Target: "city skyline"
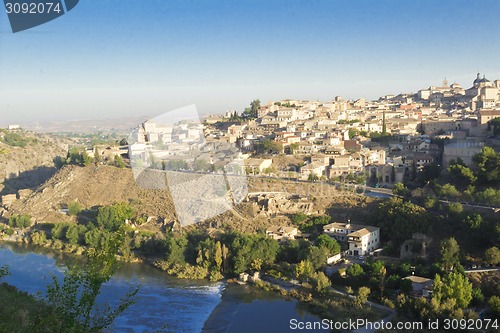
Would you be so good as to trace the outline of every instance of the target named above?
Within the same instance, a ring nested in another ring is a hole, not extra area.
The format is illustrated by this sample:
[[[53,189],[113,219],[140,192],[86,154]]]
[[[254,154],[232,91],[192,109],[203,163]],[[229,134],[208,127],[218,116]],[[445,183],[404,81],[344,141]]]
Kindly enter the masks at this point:
[[[3,122],[114,118],[143,115],[153,116],[185,105],[196,104],[201,113],[222,113],[230,108],[242,112],[252,99],[259,98],[263,101],[287,99],[330,100],[339,95],[347,99],[365,98],[369,100],[385,95],[412,92],[434,85],[440,85],[444,78],[469,88],[478,70],[491,80],[500,78],[498,63],[500,52],[499,38],[494,29],[500,3],[493,1],[468,2],[464,1],[414,1],[401,3],[396,1],[356,1],[352,2],[326,1],[303,2],[299,1],[247,1],[236,4],[225,1],[160,2],[151,0],[139,2],[110,0],[105,2],[85,1],[61,18],[24,32],[12,34],[3,11],[0,15],[0,108]]]

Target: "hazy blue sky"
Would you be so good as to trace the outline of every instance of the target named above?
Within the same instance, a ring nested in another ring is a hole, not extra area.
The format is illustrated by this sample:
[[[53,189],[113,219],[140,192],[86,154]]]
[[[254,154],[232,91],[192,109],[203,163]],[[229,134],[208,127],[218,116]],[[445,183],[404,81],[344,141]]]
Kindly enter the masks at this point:
[[[444,78],[469,87],[478,70],[490,79],[500,78],[500,36],[499,32],[500,1],[438,0],[315,1],[307,0],[266,1],[106,0],[82,0],[75,9],[58,19],[30,30],[14,34],[10,30],[5,11],[0,11],[0,122],[20,122],[30,119],[79,119],[117,117],[121,115],[154,115],[194,103],[200,112],[223,112],[228,109],[242,110],[253,98],[260,98],[263,102],[287,98],[329,100],[338,95],[352,99],[363,97],[373,99],[386,94],[417,91],[430,85],[439,85]]]

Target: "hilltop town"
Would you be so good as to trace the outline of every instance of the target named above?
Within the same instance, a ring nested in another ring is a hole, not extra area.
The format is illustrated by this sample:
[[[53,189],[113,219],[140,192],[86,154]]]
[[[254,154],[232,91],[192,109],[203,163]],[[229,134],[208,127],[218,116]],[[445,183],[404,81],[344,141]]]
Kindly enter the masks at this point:
[[[355,307],[375,316],[372,308],[365,305],[369,295],[394,317],[396,308],[400,320],[426,320],[430,317],[476,318],[483,309],[490,317],[498,313],[498,265],[500,261],[498,216],[500,209],[500,80],[490,81],[479,74],[467,90],[456,83],[430,87],[413,94],[386,95],[375,101],[335,99],[327,102],[294,100],[275,101],[264,104],[255,99],[244,112],[229,111],[224,115],[198,116],[193,106],[147,120],[134,129],[128,137],[74,134],[64,138],[25,132],[15,124],[0,132],[0,156],[5,175],[1,188],[0,235],[3,239],[40,245],[79,254],[106,242],[113,234],[123,232],[126,240],[119,254],[127,260],[148,260],[158,268],[178,277],[217,280],[236,277],[240,283],[253,282],[262,288],[272,288],[308,303],[328,319],[337,304],[338,290],[352,295]],[[28,161],[32,155],[32,163],[22,163],[22,169],[12,171],[17,160]],[[453,289],[466,291],[459,295]]]
[[[333,180],[346,179],[375,186],[390,186],[416,177],[426,166],[435,165],[442,169],[449,167],[451,162],[459,159],[469,167],[472,162],[472,156],[480,152],[484,146],[499,147],[500,142],[497,136],[500,126],[494,119],[500,116],[500,80],[491,81],[478,74],[467,89],[456,83],[449,84],[445,79],[441,86],[432,86],[412,94],[386,95],[375,101],[368,101],[363,98],[353,101],[344,100],[340,97],[325,102],[297,100],[285,100],[263,104],[256,100],[241,114],[235,111],[228,111],[224,116],[214,115],[205,117],[204,126],[195,122],[189,126],[185,123],[175,132],[174,127],[159,123],[154,119],[145,122],[132,141],[131,155],[138,156],[147,166],[151,166],[151,160],[156,160],[156,168],[164,168],[172,160],[182,161],[194,169],[217,168],[222,161],[234,158],[239,149],[248,174],[265,174],[284,178]],[[229,151],[230,147],[234,148],[229,157],[214,157],[216,153]]]

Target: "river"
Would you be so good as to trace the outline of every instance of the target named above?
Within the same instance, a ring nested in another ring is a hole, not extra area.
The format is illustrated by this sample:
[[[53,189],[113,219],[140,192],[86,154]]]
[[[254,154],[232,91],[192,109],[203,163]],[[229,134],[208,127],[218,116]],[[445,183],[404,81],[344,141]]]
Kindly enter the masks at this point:
[[[266,331],[279,332],[288,332],[288,321],[292,318],[299,318],[311,320],[319,320],[311,315],[295,301],[286,301],[273,292],[266,292],[245,286],[227,286],[222,283],[212,283],[207,281],[183,280],[174,278],[146,264],[132,263],[123,263],[113,278],[103,286],[102,293],[99,297],[99,302],[112,305],[132,287],[140,285],[137,302],[125,311],[115,322],[114,332],[153,332],[165,327],[161,332],[214,332],[237,333]],[[0,266],[8,264],[11,274],[4,281],[30,293],[44,292],[53,275],[62,278],[65,266],[81,264],[82,258],[36,246],[7,243],[0,243]]]

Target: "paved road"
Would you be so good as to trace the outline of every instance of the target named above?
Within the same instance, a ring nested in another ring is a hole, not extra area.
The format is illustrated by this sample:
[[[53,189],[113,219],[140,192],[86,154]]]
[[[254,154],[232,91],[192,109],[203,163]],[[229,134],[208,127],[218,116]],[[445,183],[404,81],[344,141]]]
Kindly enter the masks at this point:
[[[489,272],[500,271],[500,267],[492,267],[490,268],[483,268],[471,269],[465,270],[465,273],[476,273]]]

